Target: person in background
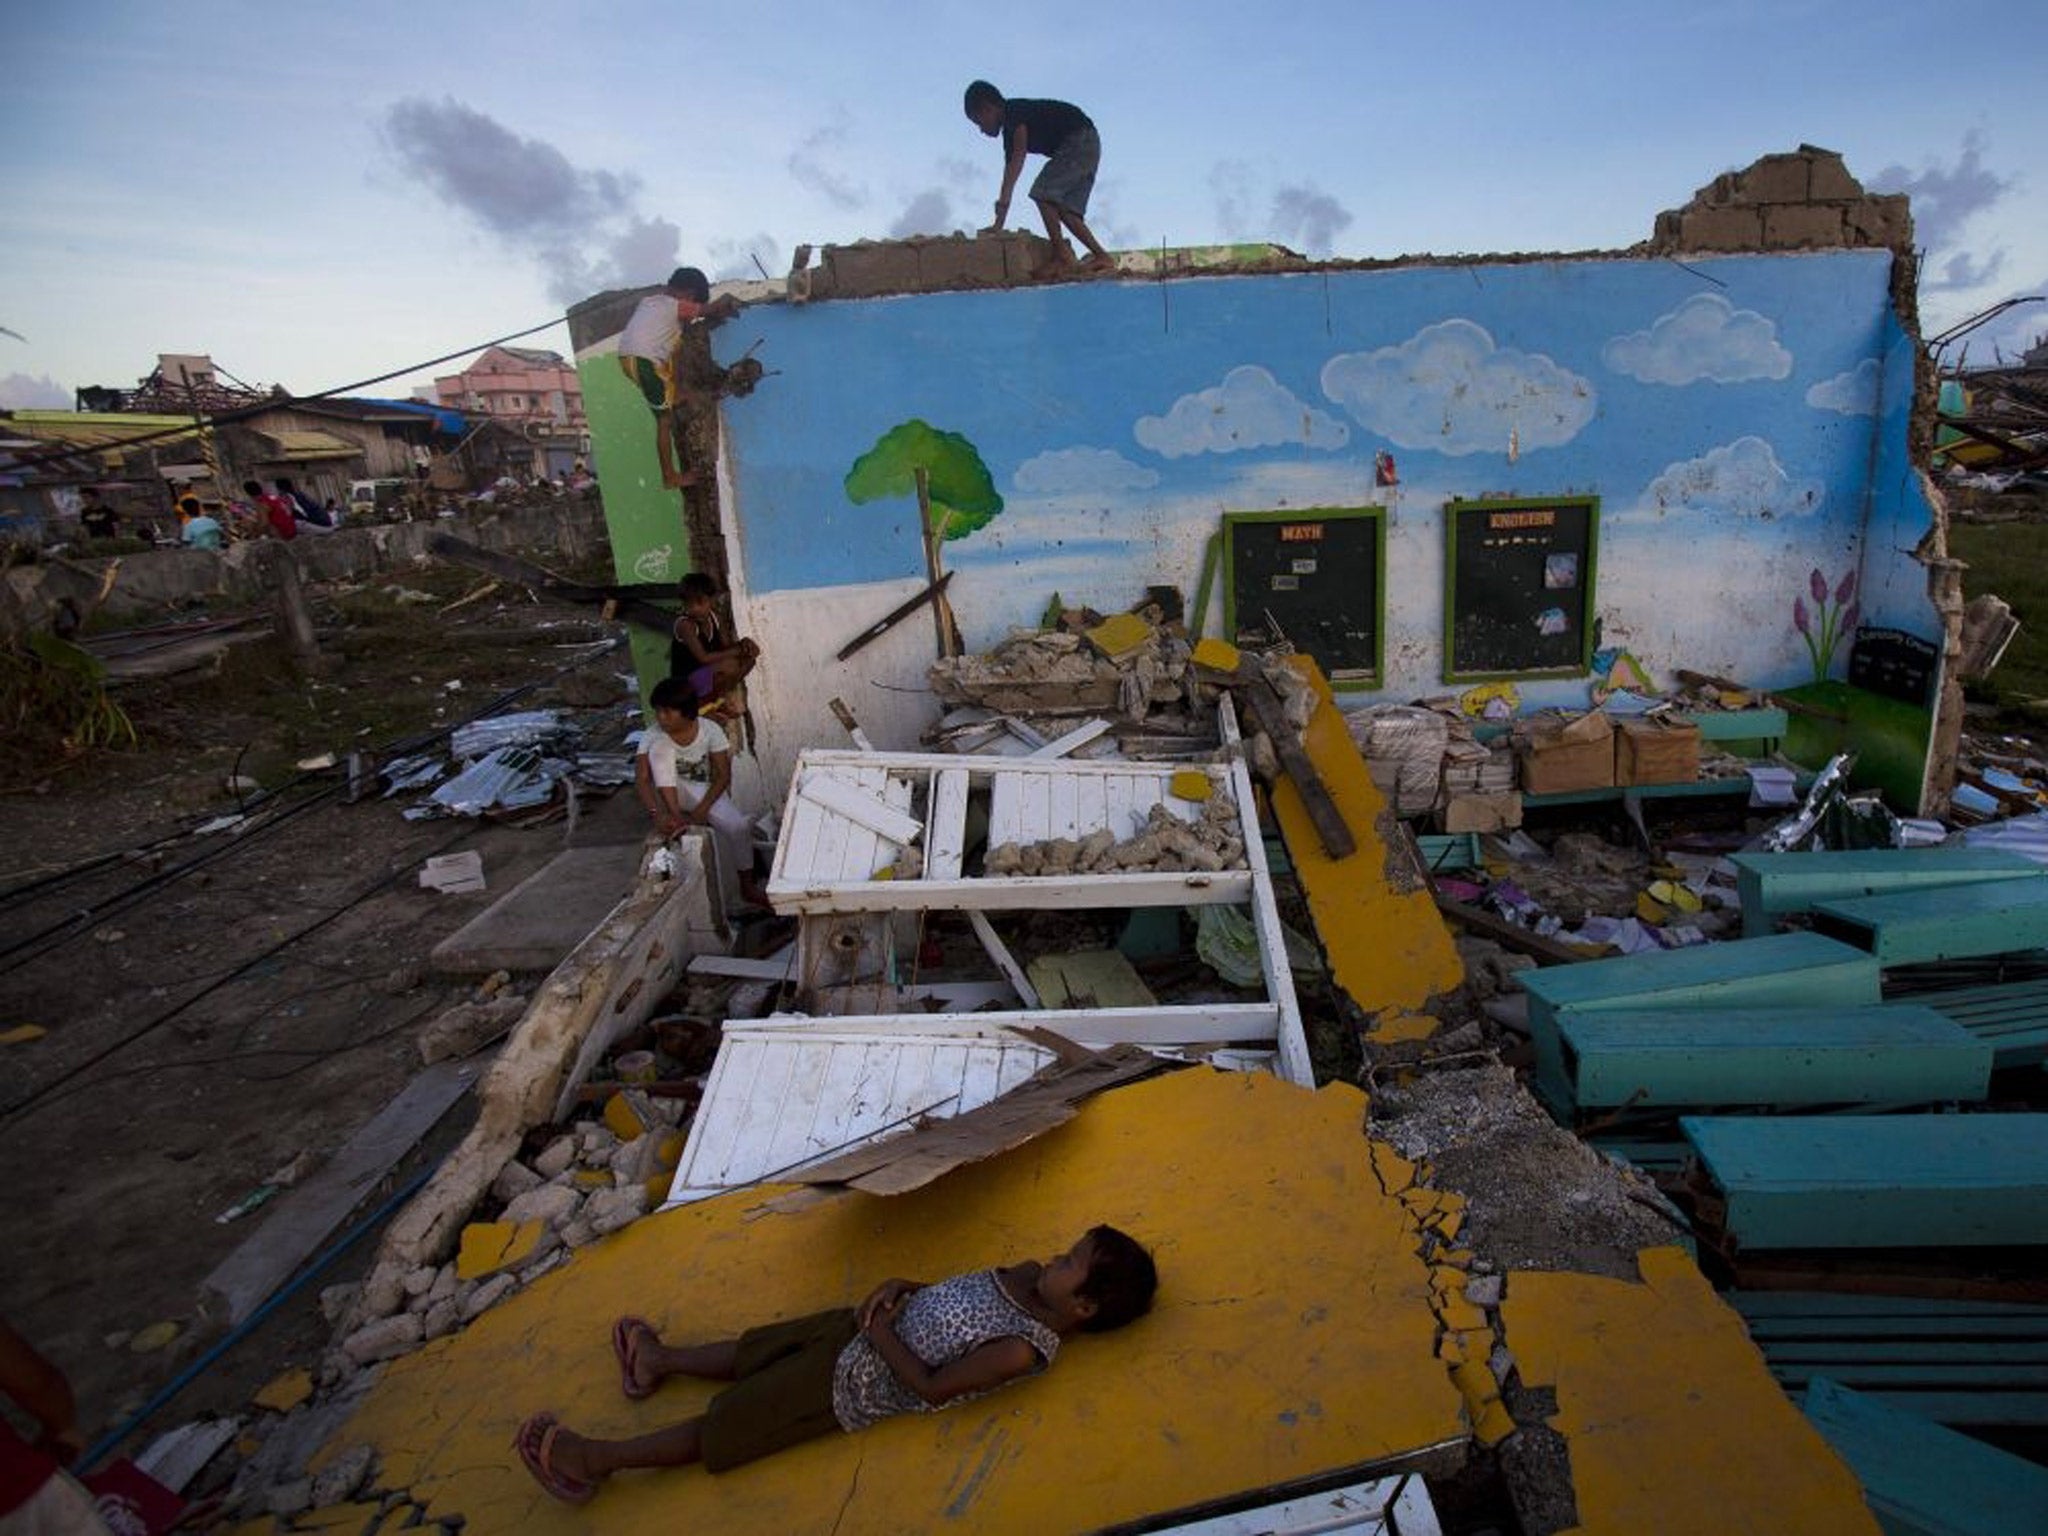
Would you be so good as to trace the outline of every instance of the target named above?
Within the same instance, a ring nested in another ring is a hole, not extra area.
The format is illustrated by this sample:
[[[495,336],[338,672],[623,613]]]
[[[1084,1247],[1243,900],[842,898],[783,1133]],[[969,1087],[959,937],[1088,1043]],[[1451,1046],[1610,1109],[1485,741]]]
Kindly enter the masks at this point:
[[[289,504],[276,494],[265,492],[259,482],[253,479],[243,482],[242,490],[260,510],[271,535],[286,542],[295,539],[298,532],[297,521]]]
[[[331,529],[334,525],[333,521],[323,508],[306,493],[298,489],[292,479],[281,477],[275,481],[276,492],[292,510],[295,520],[322,529]]]
[[[220,523],[205,513],[198,497],[187,495],[180,499],[177,509],[180,528],[180,541],[187,548],[217,551],[222,548],[223,531]]]
[[[678,587],[683,607],[672,628],[669,675],[687,679],[706,713],[717,717],[722,711],[712,706],[750,673],[761,655],[758,644],[747,637],[729,643],[715,606],[720,591],[713,577],[696,571],[683,576]]]
[[[103,502],[97,492],[88,492],[80,512],[80,524],[85,537],[91,539],[109,539],[115,537],[118,531],[118,522],[116,513]]]
[[[682,375],[680,357],[686,326],[701,331],[722,323],[738,310],[738,302],[729,295],[713,302],[707,276],[696,267],[679,267],[672,273],[660,292],[639,301],[619,337],[618,350],[619,363],[655,414],[658,455],[664,487],[677,490],[692,485],[710,466],[681,462],[687,450],[681,435],[681,410],[690,387]]]
[[[36,1425],[36,1439],[24,1440],[4,1417],[0,1417],[0,1536],[58,1536],[110,1536],[109,1528],[98,1514],[94,1497],[65,1470],[84,1450],[74,1394],[64,1374],[0,1319],[0,1393]]]

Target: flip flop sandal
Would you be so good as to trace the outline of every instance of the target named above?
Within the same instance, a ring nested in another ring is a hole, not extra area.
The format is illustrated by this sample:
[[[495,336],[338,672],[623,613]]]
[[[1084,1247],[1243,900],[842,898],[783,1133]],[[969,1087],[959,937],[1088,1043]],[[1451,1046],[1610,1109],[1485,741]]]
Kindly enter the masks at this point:
[[[597,1485],[557,1471],[552,1466],[552,1451],[555,1439],[562,1427],[553,1414],[544,1412],[531,1416],[518,1427],[513,1445],[527,1469],[547,1494],[561,1502],[578,1505],[589,1502],[598,1493]]]
[[[632,1400],[642,1400],[652,1395],[658,1389],[658,1385],[643,1386],[637,1381],[633,1367],[635,1340],[640,1333],[659,1336],[652,1324],[638,1317],[628,1316],[620,1318],[615,1324],[612,1333],[612,1345],[621,1369],[621,1388],[623,1395]]]

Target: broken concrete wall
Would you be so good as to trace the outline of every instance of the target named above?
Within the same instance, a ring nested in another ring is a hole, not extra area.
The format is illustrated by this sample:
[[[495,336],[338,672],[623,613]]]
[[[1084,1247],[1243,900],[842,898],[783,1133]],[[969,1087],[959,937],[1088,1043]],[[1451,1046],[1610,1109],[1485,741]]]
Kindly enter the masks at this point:
[[[1826,202],[1835,223],[1801,233],[1757,214],[1757,252],[1664,258],[1661,246],[1618,255],[1273,270],[761,306],[718,333],[721,359],[754,345],[777,374],[725,409],[725,516],[740,625],[766,648],[751,691],[767,786],[780,787],[799,747],[830,730],[827,700],[844,696],[878,745],[909,748],[933,713],[923,674],[935,651],[931,616],[918,612],[844,664],[833,653],[924,586],[930,570],[906,454],[927,453],[950,601],[970,651],[1036,622],[1052,596],[1112,612],[1160,581],[1193,595],[1224,513],[1371,508],[1384,518],[1384,581],[1352,572],[1359,623],[1382,631],[1380,684],[1345,694],[1347,705],[1407,699],[1446,689],[1445,503],[1479,498],[1599,497],[1597,559],[1559,574],[1558,603],[1577,603],[1586,578],[1603,646],[1628,649],[1660,683],[1682,666],[1772,688],[1846,675],[1850,644],[1816,650],[1798,621],[1817,569],[1833,595],[1852,571],[1899,632],[1938,645],[1942,624],[1910,559],[1877,547],[1926,514],[1894,472],[1911,462],[1897,390],[1910,397],[1910,353],[1894,310],[1895,253],[1850,214],[1870,203],[1832,155],[1805,150],[1708,187],[1704,206],[1784,210]],[[1588,678],[1558,673],[1518,680],[1524,707],[1586,705]],[[1202,617],[1210,634],[1223,628],[1225,574]]]

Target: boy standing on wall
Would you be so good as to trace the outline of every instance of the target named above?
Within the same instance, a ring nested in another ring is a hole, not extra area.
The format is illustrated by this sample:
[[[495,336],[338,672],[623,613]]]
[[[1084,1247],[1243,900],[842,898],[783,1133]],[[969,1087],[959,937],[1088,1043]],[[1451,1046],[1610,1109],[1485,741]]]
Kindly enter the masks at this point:
[[[658,451],[664,487],[677,490],[697,483],[704,467],[683,463],[682,408],[692,391],[683,373],[680,356],[687,326],[708,329],[724,322],[739,310],[739,302],[729,295],[712,302],[708,280],[700,268],[680,267],[671,274],[662,291],[639,301],[621,334],[617,348],[622,368],[638,387],[656,417]]]
[[[1038,279],[1056,276],[1073,266],[1073,255],[1061,231],[1071,231],[1090,253],[1081,268],[1085,272],[1113,271],[1115,262],[1089,229],[1084,216],[1099,164],[1100,140],[1094,124],[1080,109],[1067,102],[1049,99],[1007,99],[989,81],[975,80],[965,89],[964,111],[985,135],[1002,139],[1005,157],[1004,170],[991,231],[1003,230],[1009,213],[1011,196],[1029,154],[1046,155],[1047,163],[1034,181],[1029,194],[1038,208],[1052,246],[1052,256],[1031,274]]]

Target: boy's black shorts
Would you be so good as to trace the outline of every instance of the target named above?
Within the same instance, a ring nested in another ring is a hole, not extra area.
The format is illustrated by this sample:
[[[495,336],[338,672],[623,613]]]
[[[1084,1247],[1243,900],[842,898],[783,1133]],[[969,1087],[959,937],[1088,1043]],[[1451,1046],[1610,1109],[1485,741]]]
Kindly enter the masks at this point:
[[[741,1336],[736,1364],[737,1379],[713,1398],[706,1412],[702,1433],[703,1466],[710,1472],[725,1471],[785,1448],[841,1430],[832,1403],[833,1376],[839,1355],[857,1334],[856,1314],[852,1308],[840,1308],[748,1330]]]

